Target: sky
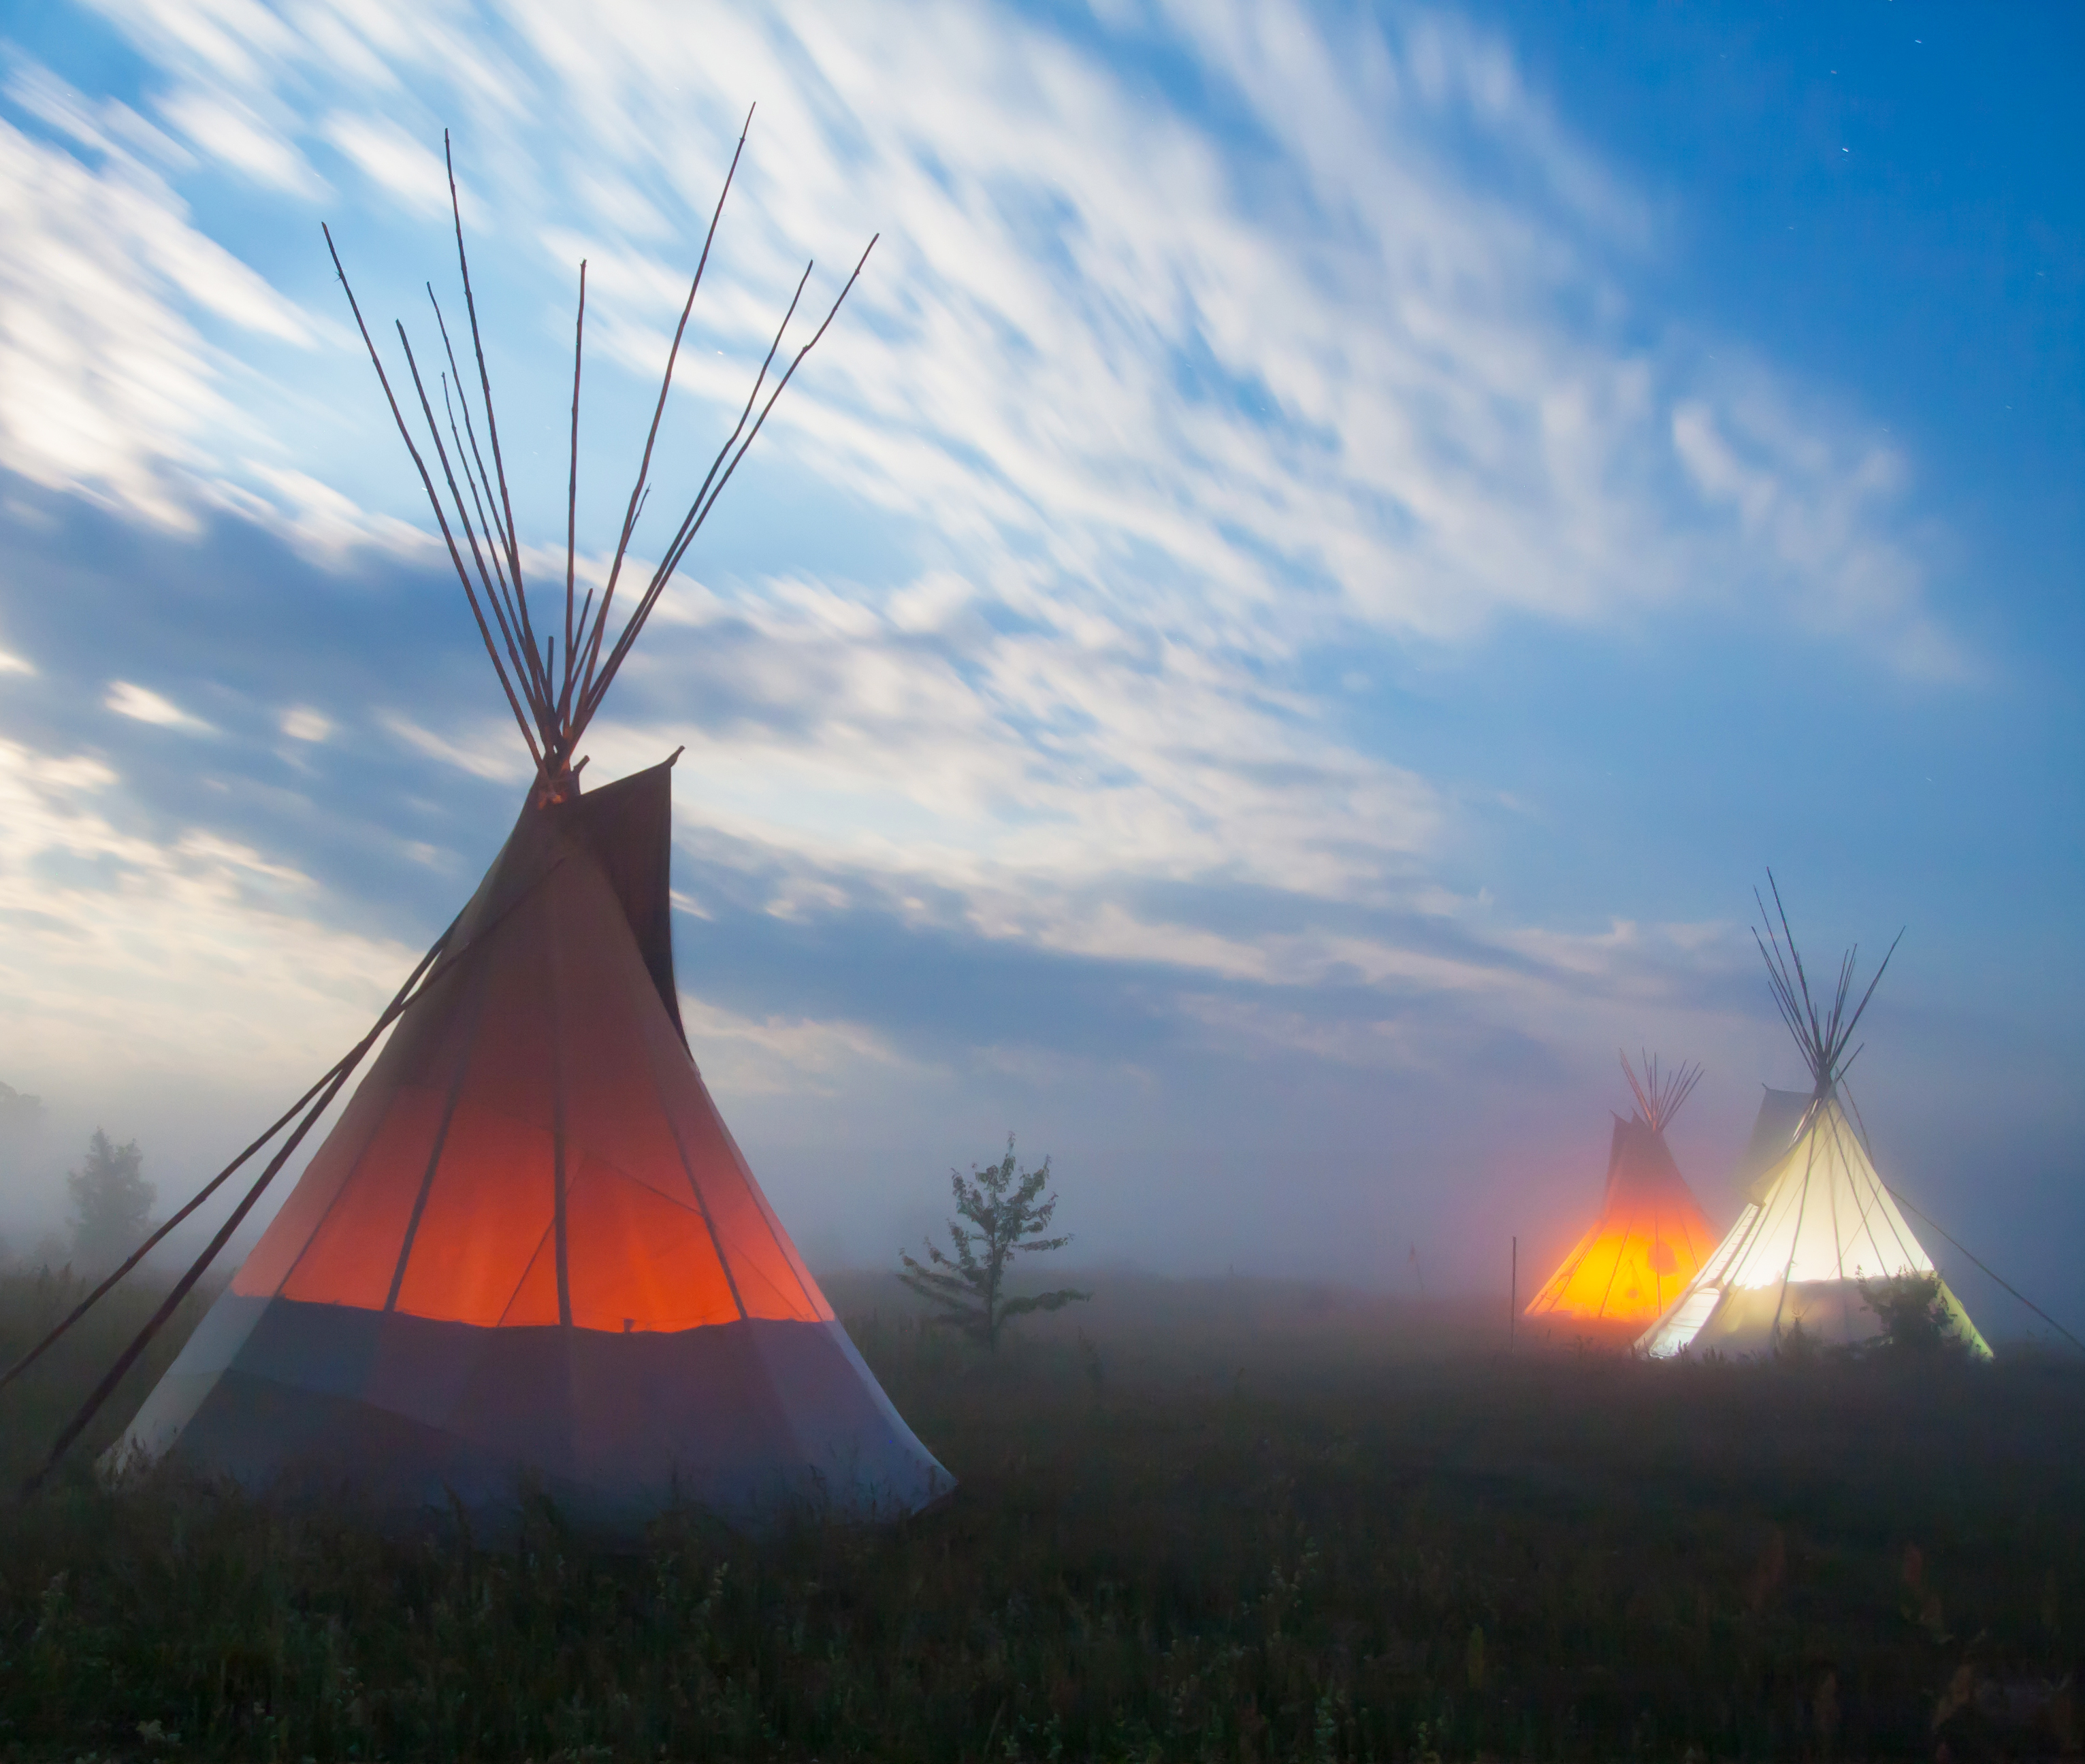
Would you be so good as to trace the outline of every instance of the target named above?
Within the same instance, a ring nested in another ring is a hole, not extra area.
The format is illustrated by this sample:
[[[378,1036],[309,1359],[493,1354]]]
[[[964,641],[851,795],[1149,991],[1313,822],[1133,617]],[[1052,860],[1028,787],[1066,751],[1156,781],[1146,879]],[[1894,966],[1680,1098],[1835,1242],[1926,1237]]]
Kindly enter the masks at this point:
[[[163,1197],[181,1197],[353,1042],[482,872],[520,806],[528,765],[331,271],[324,220],[390,360],[439,346],[424,286],[459,304],[440,152],[449,129],[520,524],[540,579],[561,567],[574,298],[587,261],[588,354],[580,440],[580,582],[600,579],[703,228],[749,105],[754,124],[690,327],[637,552],[662,544],[804,270],[821,313],[873,235],[864,275],[706,528],[588,742],[597,779],[676,749],[677,957],[691,1047],[755,1170],[814,1265],[881,1266],[946,1212],[946,1173],[1003,1146],[1052,1159],[1075,1254],[1088,1262],[1504,1292],[1510,1241],[1546,1268],[1598,1204],[1622,1046],[1707,1068],[1673,1143],[1718,1225],[1760,1087],[1803,1080],[1751,937],[1769,866],[1814,959],[1900,946],[1871,1010],[1855,1088],[1885,1177],[1982,1259],[2083,1334],[2085,659],[2085,221],[2074,7],[1171,4],[696,6],[440,0],[14,0],[0,27],[0,1080],[45,1100],[39,1127],[8,1130],[10,1237],[56,1225],[59,1175],[95,1125],[140,1142]],[[2032,1323],[1947,1244],[1927,1240],[1989,1334]]]

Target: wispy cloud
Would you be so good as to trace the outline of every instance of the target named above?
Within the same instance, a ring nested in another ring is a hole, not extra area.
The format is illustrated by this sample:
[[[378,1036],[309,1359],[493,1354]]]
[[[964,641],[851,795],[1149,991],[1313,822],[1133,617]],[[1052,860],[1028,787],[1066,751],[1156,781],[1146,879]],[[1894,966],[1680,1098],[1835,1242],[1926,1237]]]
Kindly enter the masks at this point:
[[[0,942],[0,984],[10,1002],[0,1031],[0,1058],[12,1073],[32,1073],[52,1092],[105,1089],[146,1071],[244,1072],[253,1083],[304,1082],[365,1028],[415,953],[396,944],[330,928],[318,893],[303,874],[234,841],[197,829],[158,839],[124,828],[134,816],[116,771],[91,757],[53,757],[0,740],[0,916],[11,929]]]
[[[958,558],[1030,560],[1010,600],[1066,618],[1088,607],[1207,645],[1288,652],[1352,625],[1430,638],[1467,638],[1503,616],[1587,622],[1688,605],[1871,638],[1909,671],[1945,671],[1955,646],[1924,607],[1922,570],[1858,418],[1807,410],[1799,425],[1758,419],[1791,397],[1766,366],[1710,376],[1698,351],[1658,341],[1628,308],[1628,266],[1658,246],[1655,215],[1557,121],[1500,41],[1439,14],[1328,23],[1290,7],[1182,6],[1119,29],[1113,64],[1034,20],[962,6],[888,17],[853,6],[712,18],[698,42],[632,0],[594,8],[584,30],[539,8],[490,5],[466,19],[392,2],[250,18],[244,0],[108,0],[107,10],[177,82],[174,109],[210,100],[274,118],[314,90],[336,101],[299,126],[360,167],[377,203],[421,218],[432,260],[444,201],[431,116],[461,108],[467,165],[488,168],[486,222],[596,258],[597,322],[617,359],[654,364],[687,265],[657,255],[662,203],[696,225],[748,91],[771,94],[702,321],[719,340],[754,343],[798,248],[842,252],[876,224],[885,242],[844,337],[778,413],[776,439],[832,482],[919,524]],[[1144,44],[1190,57],[1251,119],[1245,138],[1161,102],[1129,74]],[[552,134],[521,127],[522,107],[561,118]],[[714,357],[698,350],[684,376],[699,392]],[[1743,491],[1726,457],[1742,434]]]
[[[256,460],[242,460],[245,483],[220,481],[213,486],[220,502],[284,533],[308,557],[336,566],[346,564],[358,553],[374,552],[406,560],[432,559],[438,555],[439,538],[395,515],[369,511],[333,486],[304,472]]]
[[[174,94],[160,107],[162,115],[203,155],[218,160],[255,181],[293,196],[309,199],[325,194],[327,187],[299,149],[271,124],[248,107],[219,95],[190,89]]]
[[[208,732],[209,724],[185,711],[161,694],[125,681],[110,681],[104,700],[106,708],[119,715],[145,723],[196,732]]]
[[[142,239],[157,227],[148,185],[96,176],[68,153],[33,141],[0,121],[0,184],[8,217],[8,244],[0,250],[0,286],[5,289],[0,364],[0,462],[40,483],[96,493],[163,524],[192,526],[191,496],[179,470],[206,416],[221,402],[194,329],[147,286]]]
[[[678,773],[684,887],[704,935],[867,923],[979,967],[1014,956],[1121,987],[1093,1016],[1139,1012],[1200,1049],[1434,1077],[1499,1049],[1632,1037],[1647,1013],[1727,1041],[1720,987],[1745,947],[1728,926],[1550,923],[1540,897],[1511,922],[1469,880],[1471,814],[1439,750],[1424,763],[1355,716],[1379,655],[1468,659],[1506,633],[1761,628],[1925,683],[1972,671],[1933,607],[1930,538],[1908,511],[1917,465],[1858,410],[1724,338],[1709,342],[1634,303],[1667,218],[1575,135],[1499,39],[1435,12],[1328,15],[1278,3],[1109,8],[1098,25],[979,5],[718,9],[697,30],[645,0],[594,6],[101,0],[147,66],[140,115],[19,64],[0,137],[0,464],[165,527],[236,512],[333,566],[382,566],[421,584],[447,562],[314,240],[300,305],[253,269],[324,193],[377,336],[391,310],[426,325],[420,277],[450,273],[440,129],[454,120],[510,449],[530,569],[561,575],[571,269],[589,258],[588,411],[631,453],[747,98],[762,108],[682,358],[641,545],[662,544],[673,490],[697,477],[809,253],[819,311],[872,231],[883,237],[843,317],[780,406],[720,529],[693,558],[591,739],[596,778],[686,748]],[[379,750],[429,761],[444,799],[474,780],[517,795],[527,761],[475,655],[478,694],[366,693],[358,713],[283,703],[322,687],[244,681],[268,749],[316,773],[372,724]],[[842,1089],[933,1062],[863,982],[846,999],[736,1012],[691,985],[690,1031],[745,1088],[779,1092],[784,1073]],[[40,846],[139,839],[137,874],[180,876],[208,948],[249,911],[269,937],[310,935],[342,973],[360,946],[326,933],[318,893],[286,908],[287,857],[147,839],[116,805],[96,820],[50,784]],[[972,1039],[1005,1070],[1068,1054],[1017,1020]],[[78,901],[56,913],[36,997],[57,996]],[[121,715],[193,731],[190,712],[124,685]],[[172,906],[120,889],[96,903],[154,935]],[[186,198],[202,169],[243,179],[238,215]],[[81,986],[174,990],[186,953],[161,973],[78,973]],[[57,742],[23,749],[32,768],[85,765]],[[295,980],[256,1020],[304,1007]]]
[[[323,138],[354,163],[389,200],[403,205],[410,212],[438,218],[448,212],[446,173],[441,157],[424,141],[389,119],[336,113],[321,124]]]
[[[44,485],[79,490],[168,527],[194,527],[197,470],[211,464],[205,435],[234,422],[221,390],[222,368],[189,316],[198,310],[267,337],[301,345],[311,334],[296,311],[235,254],[196,228],[158,165],[136,149],[155,146],[155,132],[124,126],[135,119],[121,106],[94,108],[47,73],[17,62],[10,77],[9,95],[102,155],[100,168],[0,121],[0,211],[6,223],[0,255],[0,464]]]
[[[681,1001],[684,1025],[691,1045],[713,1082],[747,1096],[835,1092],[859,1084],[865,1071],[886,1075],[915,1066],[873,1027],[847,1021],[747,1016],[686,994]]]
[[[1924,575],[1909,542],[1875,517],[1902,495],[1909,475],[1909,464],[1896,447],[1800,418],[1772,384],[1756,384],[1720,409],[1696,400],[1676,405],[1671,419],[1675,452],[1705,499],[1731,511],[1764,555],[1763,571],[1778,574],[1790,591],[1794,622],[1815,632],[1876,640],[1901,673],[1936,681],[1964,679],[1976,672],[1972,659],[1924,605]]]
[[[482,726],[469,736],[445,736],[427,729],[403,711],[387,710],[379,713],[377,721],[394,736],[421,754],[475,777],[512,782],[524,782],[530,775],[527,758],[509,725]]]

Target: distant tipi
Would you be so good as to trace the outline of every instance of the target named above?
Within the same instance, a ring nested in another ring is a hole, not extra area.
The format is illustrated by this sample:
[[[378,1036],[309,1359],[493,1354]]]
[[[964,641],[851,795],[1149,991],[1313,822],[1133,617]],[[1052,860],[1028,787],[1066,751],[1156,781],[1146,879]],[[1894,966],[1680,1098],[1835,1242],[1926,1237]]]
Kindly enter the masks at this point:
[[[1622,1066],[1637,1105],[1631,1118],[1615,1117],[1607,1183],[1600,1215],[1525,1309],[1527,1317],[1610,1323],[1641,1323],[1656,1317],[1696,1274],[1716,1236],[1679,1171],[1665,1140],[1665,1130],[1700,1079],[1701,1067],[1686,1065],[1662,1075],[1654,1058],[1646,1057],[1641,1078],[1623,1055]]]
[[[805,1501],[849,1516],[911,1512],[953,1486],[863,1363],[727,1130],[686,1047],[676,1001],[669,879],[671,761],[582,795],[578,744],[677,565],[823,324],[770,385],[779,332],[753,393],[615,638],[603,647],[682,337],[677,331],[612,565],[599,595],[575,605],[571,520],[562,608],[530,600],[480,346],[473,390],[448,352],[440,422],[408,345],[406,361],[449,502],[445,508],[365,327],[362,332],[536,770],[517,823],[478,891],[362,1045],[306,1098],[312,1106],[211,1246],[215,1253],[386,1025],[392,1037],[276,1218],[138,1414],[122,1446],[258,1488],[353,1487],[380,1512],[448,1507],[498,1515],[530,1478],[580,1521],[627,1529],[681,1499],[742,1520]],[[458,210],[456,234],[473,346],[478,332]],[[575,343],[572,473],[576,486],[580,344]]]
[[[1740,1355],[1774,1352],[1796,1328],[1819,1345],[1844,1347],[1879,1334],[1882,1319],[1869,1308],[1862,1283],[1938,1273],[1879,1177],[1842,1091],[1846,1071],[1860,1049],[1851,1045],[1854,1032],[1894,952],[1894,943],[1858,1004],[1849,1009],[1856,950],[1845,956],[1828,1010],[1815,1001],[1776,889],[1779,932],[1760,903],[1768,934],[1760,943],[1776,1001],[1812,1075],[1808,1093],[1766,1091],[1740,1174],[1751,1174],[1743,1212],[1691,1283],[1674,1299],[1636,1345],[1652,1358],[1669,1358],[1692,1348]],[[1956,1334],[1972,1352],[1988,1357],[1989,1348],[1944,1281],[1937,1288]]]

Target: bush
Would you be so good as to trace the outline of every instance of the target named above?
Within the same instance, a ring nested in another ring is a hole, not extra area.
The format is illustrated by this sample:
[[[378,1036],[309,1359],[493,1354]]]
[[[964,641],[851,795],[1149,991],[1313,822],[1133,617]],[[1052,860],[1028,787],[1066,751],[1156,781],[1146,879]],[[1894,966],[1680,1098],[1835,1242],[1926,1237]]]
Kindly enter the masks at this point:
[[[1865,1304],[1878,1318],[1881,1330],[1872,1345],[1874,1351],[1922,1359],[1965,1351],[1967,1344],[1956,1329],[1938,1273],[1909,1273],[1858,1283]]]

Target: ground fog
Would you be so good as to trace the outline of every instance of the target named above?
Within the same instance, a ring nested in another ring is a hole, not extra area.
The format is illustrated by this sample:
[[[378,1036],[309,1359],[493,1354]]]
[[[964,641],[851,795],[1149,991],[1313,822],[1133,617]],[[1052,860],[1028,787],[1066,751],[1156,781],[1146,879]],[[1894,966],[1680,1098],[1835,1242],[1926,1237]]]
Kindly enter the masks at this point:
[[[286,1515],[232,1492],[150,1477],[112,1491],[75,1465],[36,1497],[0,1507],[0,1755],[365,1758],[1040,1759],[2042,1758],[2076,1751],[2085,1603],[2085,1367],[2027,1351],[1973,1363],[1642,1364],[1556,1334],[1507,1349],[1503,1306],[1432,1305],[1241,1278],[1183,1283],[1095,1274],[1095,1301],[1021,1325],[996,1357],[932,1329],[885,1274],[833,1274],[828,1289],[894,1400],[961,1483],[943,1506],[898,1525],[863,1531],[801,1519],[762,1539],[724,1533],[696,1512],[670,1515],[640,1553],[600,1551],[537,1505],[515,1547],[491,1548],[449,1529],[411,1538],[373,1535],[347,1512]],[[0,1398],[0,1465],[13,1484],[154,1295],[145,1290]],[[13,1354],[67,1296],[55,1275],[0,1282],[0,1347]],[[117,1396],[97,1432],[110,1439],[155,1370],[148,1365]]]

